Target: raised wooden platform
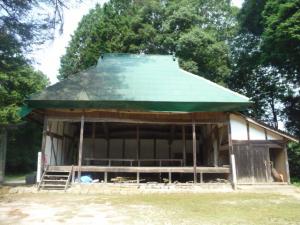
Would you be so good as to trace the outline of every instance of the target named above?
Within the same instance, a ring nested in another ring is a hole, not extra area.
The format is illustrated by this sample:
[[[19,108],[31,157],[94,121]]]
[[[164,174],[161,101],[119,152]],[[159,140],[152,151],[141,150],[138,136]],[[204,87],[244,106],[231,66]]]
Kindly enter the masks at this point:
[[[81,171],[84,172],[108,172],[141,173],[170,173],[168,172],[175,173],[193,173],[193,167],[139,167],[117,166],[81,166]],[[196,169],[197,173],[222,173],[226,174],[230,173],[230,169],[226,167],[197,167]],[[49,170],[52,171],[69,171],[71,168],[71,166],[49,166]],[[72,171],[78,171],[78,166],[74,166]]]

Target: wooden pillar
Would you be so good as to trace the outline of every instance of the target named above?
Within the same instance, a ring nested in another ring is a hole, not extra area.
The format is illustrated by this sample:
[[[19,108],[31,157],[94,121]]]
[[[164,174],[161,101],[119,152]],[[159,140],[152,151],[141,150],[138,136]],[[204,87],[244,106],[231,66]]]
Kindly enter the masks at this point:
[[[109,152],[110,146],[110,140],[108,137],[106,140],[107,143],[106,148],[106,157],[107,159],[110,158],[110,150]]]
[[[217,167],[218,165],[218,153],[219,155],[218,148],[218,137],[217,133],[218,131],[218,127],[216,127],[213,131],[213,143],[214,159],[214,167]]]
[[[200,183],[203,183],[203,173],[201,171],[200,176]]]
[[[80,183],[81,176],[81,172],[82,158],[83,143],[83,139],[84,125],[84,117],[82,114],[81,118],[80,135],[79,145],[78,158],[78,182]]]
[[[192,125],[193,139],[193,169],[194,179],[194,183],[197,183],[197,167],[196,163],[197,165],[196,152],[196,131],[195,124],[194,121]]]
[[[231,154],[230,159],[232,167],[232,185],[234,190],[236,189],[237,181],[236,165],[235,160],[235,155],[233,154]]]
[[[185,127],[183,124],[182,129],[182,140],[183,144],[182,149],[183,153],[182,151],[183,157],[183,166],[186,166],[186,136],[185,131]]]
[[[45,155],[46,141],[47,135],[48,119],[46,115],[44,118],[43,130],[42,133],[42,144],[41,148],[42,156],[42,161],[41,165],[42,167],[42,171],[43,171],[46,165],[45,164],[46,157]]]
[[[284,149],[285,161],[286,169],[287,181],[289,185],[290,183],[290,177],[289,164],[288,160],[287,147],[285,143],[284,145]]]
[[[153,152],[153,158],[156,159],[157,157],[157,151],[156,142],[156,138],[152,141],[154,141]]]
[[[94,121],[92,124],[92,157],[95,157],[96,153],[96,147],[95,138],[96,128],[96,124]]]
[[[125,159],[125,140],[123,137],[122,144],[122,159]],[[124,163],[125,163],[123,160],[122,164],[124,167]]]
[[[231,180],[233,188],[235,189],[236,187],[237,182],[236,171],[235,157],[233,153],[233,149],[232,138],[231,131],[230,118],[230,114],[228,114],[228,139],[229,151],[229,155],[231,167]],[[234,163],[233,161],[234,158]]]
[[[107,183],[108,179],[108,173],[106,172],[104,172],[104,183]]]
[[[137,130],[136,137],[137,145],[137,149],[136,156],[139,161],[140,157],[140,134],[139,125],[137,125],[136,132]]]

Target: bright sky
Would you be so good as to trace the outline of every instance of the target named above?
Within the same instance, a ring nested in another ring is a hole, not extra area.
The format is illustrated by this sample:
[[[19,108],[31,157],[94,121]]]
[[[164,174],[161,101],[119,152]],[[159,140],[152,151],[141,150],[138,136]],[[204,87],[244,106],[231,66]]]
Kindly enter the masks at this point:
[[[58,82],[57,78],[58,72],[60,65],[60,58],[65,52],[65,48],[67,47],[68,43],[71,39],[71,35],[73,34],[76,29],[78,24],[83,16],[88,13],[90,9],[94,8],[97,3],[102,4],[109,0],[86,0],[81,3],[77,8],[72,8],[65,10],[64,19],[65,24],[64,25],[64,33],[56,37],[54,41],[45,44],[33,53],[33,56],[36,62],[35,68],[41,71],[47,75],[50,80],[51,84]],[[232,0],[232,4],[240,8],[244,0]]]

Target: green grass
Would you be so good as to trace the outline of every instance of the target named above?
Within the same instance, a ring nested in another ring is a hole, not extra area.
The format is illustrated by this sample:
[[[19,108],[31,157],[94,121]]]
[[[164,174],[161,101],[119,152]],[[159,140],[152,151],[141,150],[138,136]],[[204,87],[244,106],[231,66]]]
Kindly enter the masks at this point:
[[[28,175],[29,175],[33,173],[34,172],[29,173],[31,172],[27,173],[29,172],[25,173],[15,173],[9,174],[11,173],[5,174],[4,180],[7,181],[18,181],[25,180],[27,174]]]
[[[223,193],[221,194],[161,194],[143,195],[111,197],[110,201],[120,208],[126,208],[126,212],[133,218],[143,221],[147,220],[145,214],[150,216],[152,223],[158,224],[162,221],[167,224],[199,224],[199,220],[204,224],[300,224],[300,201],[284,196],[273,194],[253,194]],[[144,211],[137,211],[133,209],[146,207]],[[130,209],[132,205],[137,207]]]
[[[84,216],[88,218],[92,218],[99,213],[104,213],[106,218],[115,220],[114,223],[109,220],[109,224],[176,224],[193,224],[216,225],[220,224],[241,225],[271,225],[300,224],[300,200],[293,196],[275,194],[253,193],[216,193],[194,194],[190,193],[164,194],[112,194],[108,195],[100,194],[78,194],[66,193],[62,194],[52,193],[22,194],[5,196],[3,200],[7,199],[7,204],[16,205],[20,208],[20,203],[25,210],[33,206],[32,211],[39,205],[52,209],[56,208],[59,214],[55,214],[55,218],[49,218],[58,220],[67,221],[75,217]],[[300,193],[296,196],[300,197]]]
[[[294,186],[299,187],[300,187],[300,179],[298,178],[291,178],[291,182]]]

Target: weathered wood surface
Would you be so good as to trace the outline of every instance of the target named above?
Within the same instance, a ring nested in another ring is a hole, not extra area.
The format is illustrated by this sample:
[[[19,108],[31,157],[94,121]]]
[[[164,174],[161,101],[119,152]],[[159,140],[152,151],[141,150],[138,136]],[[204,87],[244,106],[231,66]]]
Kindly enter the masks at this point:
[[[114,122],[153,123],[157,124],[160,123],[182,124],[181,123],[187,124],[191,124],[191,121],[195,121],[195,123],[221,123],[228,122],[228,118],[227,113],[223,112],[205,112],[183,113],[176,113],[160,112],[162,113],[154,112],[136,112],[138,111],[130,112],[126,111],[108,110],[90,109],[84,111],[85,121],[95,122],[108,121]],[[82,110],[74,110],[52,109],[44,110],[44,114],[54,119],[79,121],[82,114]]]
[[[235,155],[236,161],[237,181],[239,184],[244,183],[267,183],[270,179],[269,180],[270,174],[270,169],[268,165],[269,160],[269,156],[268,147],[264,145],[254,144],[240,144],[238,145],[233,145],[233,154]]]
[[[84,172],[116,172],[135,173],[139,172],[140,173],[170,173],[168,172],[177,173],[193,173],[195,168],[191,167],[131,167],[113,166],[109,167],[105,166],[81,166],[81,171]],[[196,170],[197,173],[221,173],[228,174],[230,171],[230,169],[226,167],[197,167]],[[49,171],[70,171],[71,167],[72,166],[49,166]],[[78,166],[74,166],[73,169],[74,171],[78,171]]]

